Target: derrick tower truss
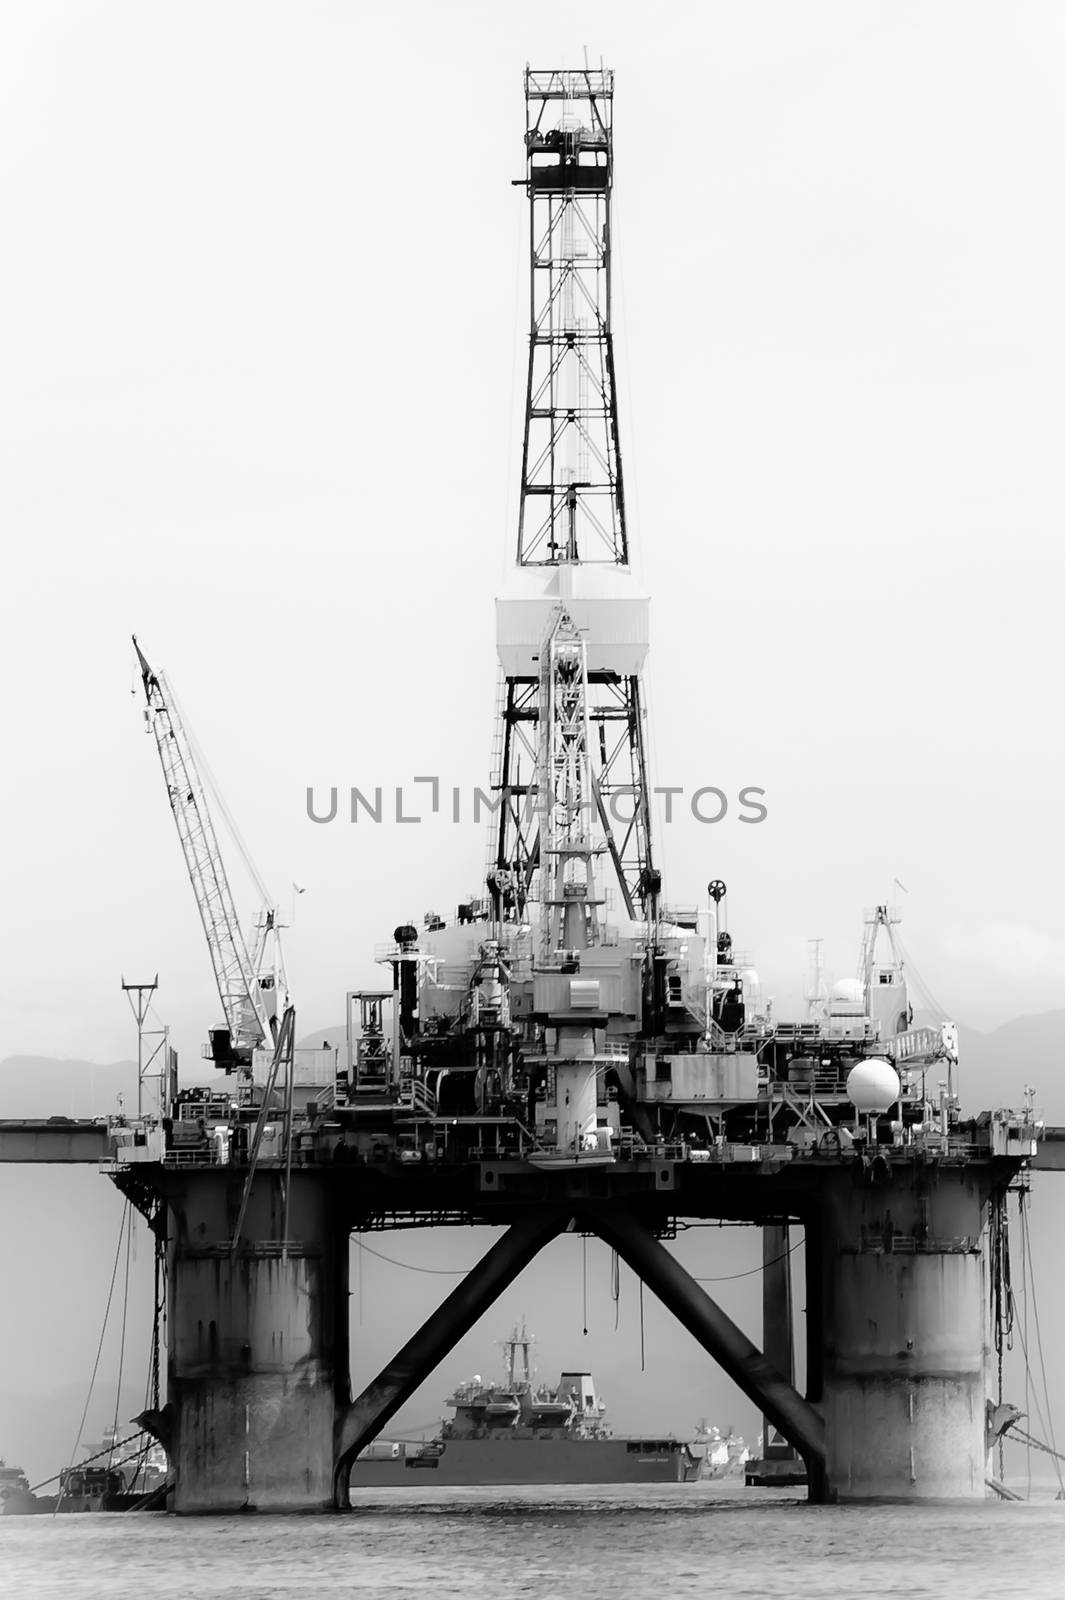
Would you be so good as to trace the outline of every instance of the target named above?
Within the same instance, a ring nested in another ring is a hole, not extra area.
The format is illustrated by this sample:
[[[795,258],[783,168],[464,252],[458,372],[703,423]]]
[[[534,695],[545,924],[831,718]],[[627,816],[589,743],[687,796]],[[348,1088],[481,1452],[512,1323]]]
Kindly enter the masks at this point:
[[[653,860],[648,799],[641,676],[647,645],[647,601],[637,593],[630,570],[611,323],[611,234],[613,73],[605,70],[526,70],[526,187],[530,225],[530,334],[516,568],[497,609],[501,684],[493,785],[501,797],[488,877],[499,921],[522,920],[528,900],[540,900],[544,810],[554,802],[537,787],[537,757],[547,710],[540,656],[561,615],[586,642],[587,660],[582,688],[589,738],[590,783],[588,829],[598,836],[607,859],[606,886],[617,913],[636,920],[650,917],[661,884]]]

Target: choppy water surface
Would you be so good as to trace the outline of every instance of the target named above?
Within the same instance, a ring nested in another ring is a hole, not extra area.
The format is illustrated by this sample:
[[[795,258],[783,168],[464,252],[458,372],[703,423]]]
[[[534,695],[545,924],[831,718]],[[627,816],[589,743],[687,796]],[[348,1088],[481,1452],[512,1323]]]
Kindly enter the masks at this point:
[[[394,1490],[358,1490],[354,1514],[344,1517],[177,1519],[160,1515],[97,1515],[0,1519],[0,1594],[142,1600],[337,1595],[506,1597],[669,1597],[723,1593],[733,1596],[949,1598],[1065,1596],[1065,1503],[847,1507],[815,1507],[769,1492],[730,1490],[707,1484],[663,1487]]]

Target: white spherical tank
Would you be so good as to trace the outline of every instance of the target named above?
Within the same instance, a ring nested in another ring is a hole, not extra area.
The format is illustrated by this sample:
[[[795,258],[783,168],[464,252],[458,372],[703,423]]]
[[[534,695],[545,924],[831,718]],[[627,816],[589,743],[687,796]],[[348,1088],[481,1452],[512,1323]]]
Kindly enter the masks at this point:
[[[861,1113],[884,1113],[899,1099],[901,1088],[899,1076],[890,1062],[882,1058],[868,1058],[855,1065],[848,1074],[846,1092],[853,1106]]]
[[[864,1002],[864,985],[861,979],[848,978],[836,981],[832,986],[829,997],[830,1001],[837,1001],[846,1004],[854,1004]]]

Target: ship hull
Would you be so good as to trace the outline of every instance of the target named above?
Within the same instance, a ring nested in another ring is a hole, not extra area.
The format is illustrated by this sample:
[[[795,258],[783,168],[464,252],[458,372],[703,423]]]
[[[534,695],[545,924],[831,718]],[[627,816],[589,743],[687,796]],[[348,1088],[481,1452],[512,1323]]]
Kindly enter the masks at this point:
[[[476,1485],[666,1483],[691,1481],[699,1475],[700,1462],[679,1441],[649,1441],[625,1439],[544,1439],[501,1436],[497,1439],[456,1439],[434,1444],[430,1453],[355,1461],[351,1471],[350,1488],[372,1487],[423,1488],[432,1485]]]

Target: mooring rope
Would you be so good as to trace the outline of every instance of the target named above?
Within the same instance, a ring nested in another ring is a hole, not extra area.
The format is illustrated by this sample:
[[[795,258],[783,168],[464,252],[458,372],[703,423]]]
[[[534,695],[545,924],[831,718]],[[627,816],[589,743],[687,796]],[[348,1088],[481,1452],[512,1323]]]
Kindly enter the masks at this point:
[[[84,1427],[96,1379],[112,1302],[121,1252],[124,1232],[131,1209],[131,1203],[127,1199],[122,1213],[105,1310],[88,1390],[72,1454],[76,1452]],[[62,1485],[53,1516],[57,1514],[63,1498]],[[99,1454],[106,1454],[106,1449]]]
[[[474,1269],[467,1267],[455,1269],[444,1269],[420,1266],[411,1263],[403,1262],[387,1256],[364,1243],[360,1238],[354,1240],[361,1250],[388,1264],[407,1270],[433,1275],[464,1276]]]
[[[1027,1445],[1051,1456],[1060,1461],[1065,1461],[1065,1454],[1054,1449],[1023,1430],[1013,1426],[1007,1430],[1008,1436],[1018,1439]]]
[[[141,1437],[145,1430],[137,1430],[135,1433],[113,1443],[73,1464],[69,1470],[76,1471],[82,1468]],[[32,1486],[29,1492],[33,1493],[57,1481],[61,1475],[61,1471]],[[141,1447],[138,1445],[138,1449],[114,1464],[118,1466],[123,1465],[126,1461],[134,1459],[140,1453]]]

